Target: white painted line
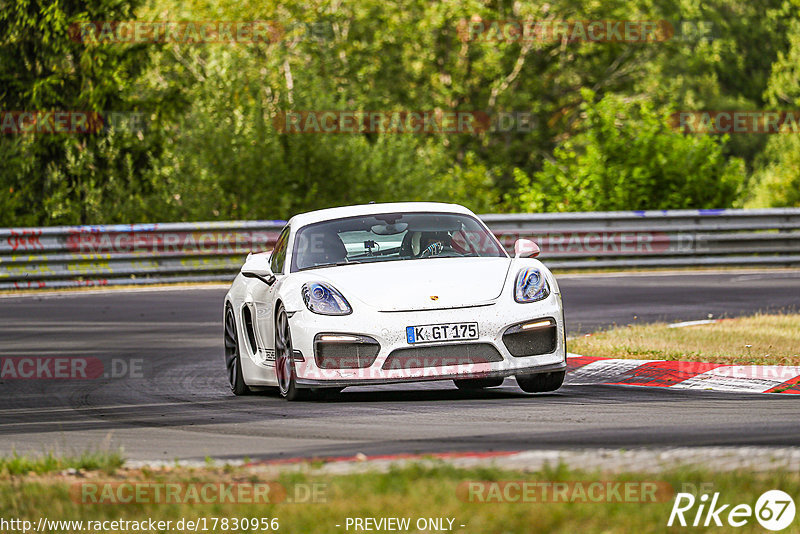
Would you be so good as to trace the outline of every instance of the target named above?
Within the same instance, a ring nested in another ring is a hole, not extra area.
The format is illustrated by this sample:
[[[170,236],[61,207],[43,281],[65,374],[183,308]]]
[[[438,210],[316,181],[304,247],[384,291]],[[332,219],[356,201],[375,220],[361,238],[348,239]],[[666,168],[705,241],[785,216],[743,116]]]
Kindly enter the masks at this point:
[[[674,323],[667,325],[668,328],[680,328],[701,325],[711,324],[716,323],[721,321],[721,319],[706,319],[708,320],[703,320],[689,321]]]

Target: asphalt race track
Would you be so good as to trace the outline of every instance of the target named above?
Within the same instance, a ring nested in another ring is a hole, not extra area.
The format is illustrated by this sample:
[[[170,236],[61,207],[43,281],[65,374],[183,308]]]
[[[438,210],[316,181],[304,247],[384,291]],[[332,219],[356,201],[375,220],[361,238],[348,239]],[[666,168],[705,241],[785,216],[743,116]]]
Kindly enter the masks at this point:
[[[84,380],[7,380],[0,382],[0,453],[56,451],[60,453],[123,447],[127,458],[149,460],[221,458],[266,458],[339,455],[551,448],[730,445],[788,446],[800,444],[800,402],[793,396],[738,394],[605,386],[566,386],[554,394],[523,395],[510,378],[501,388],[475,393],[458,392],[449,382],[349,389],[329,402],[289,403],[268,394],[236,398],[229,393],[222,361],[221,300],[226,290],[213,287],[16,296],[0,299],[0,356],[77,356],[109,361],[136,366],[137,377]],[[718,272],[651,275],[588,275],[560,277],[569,329],[574,335],[610,325],[661,320],[691,320],[797,308],[800,298],[800,270],[765,272]]]

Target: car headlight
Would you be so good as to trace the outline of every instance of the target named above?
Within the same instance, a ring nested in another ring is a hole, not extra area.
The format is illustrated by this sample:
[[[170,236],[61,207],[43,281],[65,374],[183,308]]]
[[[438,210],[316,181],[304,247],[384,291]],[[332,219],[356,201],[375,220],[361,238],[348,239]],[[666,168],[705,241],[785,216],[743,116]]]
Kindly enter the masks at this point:
[[[538,301],[547,298],[550,294],[550,289],[544,274],[537,268],[527,268],[520,271],[517,276],[515,286],[515,300],[520,303],[528,303]]]
[[[312,312],[325,315],[346,315],[352,313],[352,308],[342,294],[329,284],[318,282],[313,283],[307,283],[302,286],[302,298],[307,308]]]

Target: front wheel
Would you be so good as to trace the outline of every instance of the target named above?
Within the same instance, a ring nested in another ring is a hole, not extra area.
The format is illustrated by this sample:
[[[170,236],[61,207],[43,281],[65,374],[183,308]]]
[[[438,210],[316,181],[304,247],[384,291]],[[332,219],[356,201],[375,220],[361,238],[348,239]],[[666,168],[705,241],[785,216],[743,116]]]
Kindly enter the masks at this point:
[[[563,383],[565,376],[565,371],[557,371],[555,372],[525,375],[517,375],[516,379],[519,386],[522,390],[528,393],[537,393],[554,391],[560,388]]]
[[[283,306],[280,304],[276,316],[275,339],[275,364],[276,376],[278,383],[280,395],[290,401],[300,400],[306,397],[308,392],[297,387],[291,332],[288,321],[288,317]]]

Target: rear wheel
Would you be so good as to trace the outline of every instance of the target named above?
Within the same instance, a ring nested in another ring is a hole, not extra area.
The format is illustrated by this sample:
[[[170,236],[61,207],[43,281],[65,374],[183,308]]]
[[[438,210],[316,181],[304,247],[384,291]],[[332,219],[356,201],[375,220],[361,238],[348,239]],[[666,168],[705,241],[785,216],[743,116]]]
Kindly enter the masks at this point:
[[[250,389],[244,382],[241,363],[241,356],[239,348],[237,329],[233,310],[231,306],[227,306],[226,309],[224,329],[224,351],[225,361],[230,387],[233,393],[238,396],[245,395],[250,393]]]
[[[500,386],[504,380],[503,376],[498,378],[465,379],[458,379],[454,380],[454,383],[457,388],[461,390],[473,390]]]
[[[526,375],[517,375],[516,379],[519,386],[522,390],[528,393],[550,392],[559,389],[563,383],[565,376],[565,371],[558,371],[554,372]]]
[[[275,366],[280,395],[290,401],[299,400],[308,397],[308,391],[297,387],[290,327],[289,328],[288,317],[282,304],[280,305],[276,315],[275,340]]]

